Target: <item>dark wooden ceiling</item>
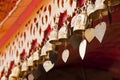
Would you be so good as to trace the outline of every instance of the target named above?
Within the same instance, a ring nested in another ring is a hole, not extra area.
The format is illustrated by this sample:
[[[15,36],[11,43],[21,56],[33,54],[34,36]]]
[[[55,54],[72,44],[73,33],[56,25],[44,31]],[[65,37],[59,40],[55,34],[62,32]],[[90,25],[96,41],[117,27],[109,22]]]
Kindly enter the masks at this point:
[[[0,24],[5,18],[6,17],[7,17],[10,11],[15,7],[18,0],[0,0]]]

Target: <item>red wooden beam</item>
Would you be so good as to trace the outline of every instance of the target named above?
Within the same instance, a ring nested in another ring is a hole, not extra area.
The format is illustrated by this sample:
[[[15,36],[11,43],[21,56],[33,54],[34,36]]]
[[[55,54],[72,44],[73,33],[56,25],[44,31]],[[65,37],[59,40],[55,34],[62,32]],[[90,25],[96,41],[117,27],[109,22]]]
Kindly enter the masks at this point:
[[[21,15],[13,25],[14,26],[10,26],[12,27],[7,31],[9,32],[5,32],[7,33],[0,39],[0,49],[4,43],[11,37],[11,35],[15,34],[14,33],[26,19],[27,19],[37,6],[38,5],[39,5],[41,0],[32,0],[32,1]]]

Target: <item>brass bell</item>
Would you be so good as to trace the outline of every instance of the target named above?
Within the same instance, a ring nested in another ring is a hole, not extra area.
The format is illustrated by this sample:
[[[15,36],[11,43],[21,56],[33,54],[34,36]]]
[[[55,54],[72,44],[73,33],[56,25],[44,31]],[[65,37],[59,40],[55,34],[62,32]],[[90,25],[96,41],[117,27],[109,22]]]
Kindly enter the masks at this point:
[[[102,14],[104,15],[106,10],[106,7],[104,3],[105,0],[96,0],[95,3],[95,8],[94,12],[89,15],[91,19],[92,17],[92,20],[95,20],[99,18],[101,13]]]
[[[17,78],[12,75],[14,74],[10,74],[9,76],[9,80],[17,80]]]
[[[40,64],[39,63],[40,58],[39,54],[40,56],[39,52],[40,54],[40,49],[38,48],[36,48],[36,50],[33,54],[33,61],[35,64],[36,65]]]
[[[33,57],[35,56],[33,54],[28,58],[27,59],[27,65],[29,70],[32,70],[34,66]]]
[[[55,49],[55,45],[50,43],[48,40],[46,43],[47,47],[46,45],[46,53],[53,52]]]
[[[13,68],[12,71],[11,76],[15,78],[18,78],[20,73],[20,66],[17,66]]]
[[[58,40],[58,26],[59,25],[55,24],[51,33],[50,32],[50,36],[49,40],[50,38],[50,43],[55,44],[57,44]]]
[[[54,26],[52,31],[50,35],[50,43],[53,43],[58,40],[58,27],[56,23],[55,26]]]
[[[60,29],[58,33],[58,38],[60,42],[64,42],[68,40],[68,31],[67,24],[64,23],[64,24]]]
[[[28,70],[27,60],[24,60],[21,67],[21,71],[22,73],[26,73]]]
[[[76,16],[75,23],[73,28],[73,32],[76,34],[77,34],[81,35],[84,30],[86,29],[87,21],[87,14],[86,10],[82,9],[82,12]]]
[[[75,17],[74,15],[71,21],[71,27],[74,27],[76,24],[76,20],[78,15],[80,14],[81,10],[79,7],[75,9]]]
[[[47,55],[46,52],[46,46],[47,48],[46,44],[41,48],[41,52],[40,57],[43,57]]]
[[[1,80],[7,80],[7,77],[6,76],[2,76]]]
[[[104,1],[106,0],[96,0],[95,3],[95,9],[98,10],[105,9],[105,6]]]
[[[93,4],[91,0],[88,0],[87,3],[87,14],[88,16],[95,11],[95,4]]]
[[[45,59],[49,59],[49,54],[47,54],[55,50],[55,45],[50,43],[48,40],[42,48],[41,47],[41,51],[40,58],[41,56],[43,60],[41,61],[47,60]]]

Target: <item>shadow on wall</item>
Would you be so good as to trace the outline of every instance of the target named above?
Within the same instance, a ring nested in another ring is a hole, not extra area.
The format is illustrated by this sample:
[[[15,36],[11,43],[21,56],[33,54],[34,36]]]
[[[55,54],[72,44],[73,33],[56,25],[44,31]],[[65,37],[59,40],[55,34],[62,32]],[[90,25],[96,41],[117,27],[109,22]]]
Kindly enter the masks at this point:
[[[108,71],[98,70],[100,69],[85,68],[78,66],[80,67],[75,67],[77,66],[73,67],[67,67],[56,69],[54,69],[49,72],[45,74],[40,76],[38,80],[118,80],[116,79],[112,79],[112,78],[109,72]]]

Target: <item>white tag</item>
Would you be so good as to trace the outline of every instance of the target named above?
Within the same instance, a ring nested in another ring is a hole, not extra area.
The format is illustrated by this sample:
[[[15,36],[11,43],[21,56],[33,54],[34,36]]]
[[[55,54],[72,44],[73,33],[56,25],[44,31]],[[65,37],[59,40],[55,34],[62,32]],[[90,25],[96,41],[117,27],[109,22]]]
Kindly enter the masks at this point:
[[[96,37],[99,41],[101,43],[103,39],[104,35],[106,31],[106,23],[104,22],[102,22],[97,25],[96,26],[94,32],[94,33]]]
[[[51,61],[45,61],[43,64],[43,66],[46,72],[50,71],[54,66],[54,63],[53,65]]]
[[[80,43],[79,48],[79,53],[83,61],[86,51],[87,41],[85,39]]]
[[[66,63],[69,57],[69,50],[67,49],[65,49],[62,54],[62,60]]]
[[[89,43],[90,42],[94,39],[95,36],[94,33],[94,29],[92,28],[90,28],[86,30],[85,33],[85,37]]]

